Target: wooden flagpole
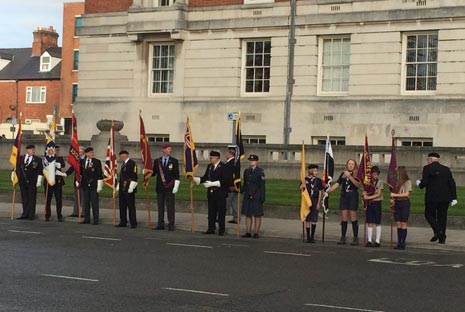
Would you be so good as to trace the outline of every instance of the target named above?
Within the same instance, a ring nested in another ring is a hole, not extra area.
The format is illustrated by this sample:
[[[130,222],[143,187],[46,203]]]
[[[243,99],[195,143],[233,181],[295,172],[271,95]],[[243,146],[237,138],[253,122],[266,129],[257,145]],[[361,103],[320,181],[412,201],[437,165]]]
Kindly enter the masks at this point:
[[[326,208],[324,208],[323,211],[323,216],[322,231],[322,241],[324,244],[325,238],[325,228],[326,212]]]
[[[44,210],[43,219],[45,223],[46,217],[46,208],[48,197],[48,189],[49,185],[47,180],[45,179],[44,179],[46,184],[45,193],[45,201]]]
[[[148,226],[150,229],[152,225],[151,216],[150,206],[149,197],[148,188],[145,189],[146,193],[146,206],[148,218]]]
[[[113,225],[116,225],[116,195],[115,186],[113,183]],[[115,181],[115,179],[112,180]]]
[[[191,180],[190,185],[190,200],[191,218],[191,225],[192,233],[195,233],[195,223],[194,212],[193,195],[193,190],[194,182],[195,181]]]
[[[241,217],[240,200],[240,192],[237,192],[237,220],[236,233],[237,237],[240,237],[240,229]]]
[[[367,207],[367,203],[368,202],[364,201],[364,239],[363,244],[366,244],[367,238],[367,232],[366,215]]]
[[[305,242],[305,221],[302,221],[302,242]]]
[[[75,188],[77,191],[77,201],[78,217],[78,221],[80,224],[81,220],[81,205],[80,190],[80,186],[79,186]]]
[[[14,218],[14,212],[16,191],[16,187],[13,187],[12,198],[11,215],[11,219],[13,222]]]

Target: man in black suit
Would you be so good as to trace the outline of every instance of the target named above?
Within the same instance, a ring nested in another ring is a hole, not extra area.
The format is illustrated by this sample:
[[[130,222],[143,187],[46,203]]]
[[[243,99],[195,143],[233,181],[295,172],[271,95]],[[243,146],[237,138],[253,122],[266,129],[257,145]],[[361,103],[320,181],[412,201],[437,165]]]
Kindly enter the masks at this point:
[[[216,219],[218,216],[219,230],[218,234],[222,237],[225,233],[225,223],[226,203],[229,187],[232,186],[232,173],[224,163],[220,161],[220,153],[216,151],[210,151],[210,163],[207,168],[203,177],[193,177],[194,182],[198,185],[198,184],[202,183],[207,190],[208,210],[208,228],[205,234],[215,234],[216,227],[215,225]]]
[[[171,156],[172,146],[168,143],[162,144],[162,156],[154,160],[153,171],[152,175],[157,177],[156,187],[158,210],[158,223],[154,230],[161,230],[165,229],[164,214],[165,202],[167,207],[168,229],[170,231],[174,231],[175,215],[175,195],[179,189],[180,181],[178,160]]]
[[[26,154],[21,156],[18,161],[16,171],[21,192],[23,211],[22,215],[17,219],[25,219],[34,220],[36,210],[37,188],[41,186],[43,182],[43,166],[42,159],[36,156],[35,155],[35,146],[31,144],[26,146]]]
[[[126,227],[127,223],[127,215],[129,209],[129,219],[132,229],[137,227],[136,211],[135,202],[135,197],[138,176],[137,175],[138,171],[136,163],[131,159],[129,157],[129,153],[123,149],[119,154],[120,160],[122,163],[120,173],[118,179],[119,179],[117,187],[119,196],[120,223],[115,227]]]
[[[228,190],[228,194],[226,202],[226,210],[231,209],[232,219],[227,222],[230,223],[237,224],[238,218],[238,206],[237,208],[238,200],[238,193],[240,189],[240,182],[235,185],[235,180],[238,179],[240,180],[240,164],[238,160],[237,162],[235,157],[236,153],[236,145],[227,146],[229,147],[226,153],[226,159],[227,157],[226,165],[232,174],[231,178],[232,178],[231,186],[229,186]]]
[[[47,193],[46,198],[46,204],[45,208],[46,212],[45,217],[46,217],[45,221],[50,221],[51,213],[51,203],[53,195],[55,196],[56,203],[57,219],[59,222],[63,222],[62,211],[62,190],[64,183],[64,179],[62,175],[56,173],[55,181],[55,185],[51,186],[52,185],[45,185],[45,192]],[[55,150],[56,160],[55,164],[56,170],[61,172],[65,166],[65,162],[62,156],[59,156],[60,150],[60,146],[55,146]]]
[[[85,150],[86,157],[81,161],[81,185],[83,196],[83,207],[85,216],[83,221],[80,223],[86,224],[90,224],[90,207],[92,204],[93,220],[93,224],[96,225],[99,223],[99,193],[103,187],[103,174],[101,161],[95,158],[94,157],[94,152],[92,147],[87,147]]]
[[[457,204],[456,185],[451,172],[449,168],[439,163],[440,154],[436,153],[429,153],[427,159],[427,165],[423,167],[422,179],[415,182],[421,188],[426,188],[425,197],[425,216],[427,220],[434,232],[434,235],[431,239],[432,242],[439,240],[439,243],[444,244],[446,239],[447,212],[449,204],[452,206]]]

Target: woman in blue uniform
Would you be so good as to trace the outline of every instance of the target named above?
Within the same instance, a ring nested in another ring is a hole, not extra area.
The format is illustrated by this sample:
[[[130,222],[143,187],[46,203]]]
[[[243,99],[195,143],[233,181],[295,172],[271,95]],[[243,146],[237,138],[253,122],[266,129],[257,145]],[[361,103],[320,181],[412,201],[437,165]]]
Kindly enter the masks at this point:
[[[263,204],[265,200],[265,177],[264,170],[256,165],[259,159],[257,155],[251,155],[248,157],[249,163],[249,168],[244,170],[243,198],[242,213],[246,215],[246,233],[241,237],[250,238],[248,237],[258,238],[261,224],[261,218],[264,214],[263,209]],[[252,236],[252,216],[254,220],[254,233]]]
[[[328,191],[329,193],[341,186],[341,193],[340,197],[339,208],[341,211],[341,238],[338,244],[346,244],[346,237],[349,214],[352,225],[353,233],[353,240],[351,244],[353,246],[358,245],[358,229],[359,227],[357,219],[357,214],[359,199],[358,192],[358,188],[361,184],[359,180],[356,177],[358,165],[354,159],[349,159],[346,164],[344,172],[341,173],[338,180],[331,187]]]
[[[396,191],[390,194],[391,200],[395,201],[395,209],[394,218],[397,223],[398,245],[393,249],[405,250],[405,243],[407,235],[407,225],[410,212],[410,205],[409,196],[412,190],[412,183],[409,177],[405,166],[399,166],[397,169],[397,180]]]

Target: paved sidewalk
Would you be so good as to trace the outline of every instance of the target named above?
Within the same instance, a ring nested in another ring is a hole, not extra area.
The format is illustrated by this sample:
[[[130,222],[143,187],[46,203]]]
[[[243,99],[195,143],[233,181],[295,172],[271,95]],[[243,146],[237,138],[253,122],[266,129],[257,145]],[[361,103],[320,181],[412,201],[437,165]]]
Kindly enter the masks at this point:
[[[432,232],[430,228],[413,226],[408,228],[407,247],[411,247],[442,250],[458,250],[465,251],[465,230],[448,230],[447,235],[447,241],[445,245],[429,242]],[[298,220],[278,219],[263,217],[262,224],[261,236],[266,237],[270,237],[287,238],[300,240],[302,233],[302,222]],[[325,224],[325,244],[334,244],[340,237],[340,231],[339,218],[334,215],[330,215]],[[185,231],[191,231],[191,214],[176,212],[176,230]],[[196,213],[194,218],[195,230],[197,232],[205,231],[207,224],[207,214]],[[100,222],[106,224],[113,224],[113,209],[100,209]],[[148,227],[148,220],[147,211],[141,210],[137,210],[137,216],[139,224],[138,231]],[[390,226],[382,226],[382,247],[388,247],[390,238]],[[11,203],[0,203],[0,218],[10,218]],[[65,222],[78,222],[78,218],[66,218],[66,216],[72,213],[72,207],[66,205],[63,209],[63,216],[65,216]],[[322,228],[322,219],[320,217],[316,232],[316,239],[318,244],[321,244]],[[236,236],[236,225],[227,223],[226,228],[226,234],[229,236]],[[15,215],[17,218],[22,210],[21,204],[15,204]],[[151,210],[151,221],[156,224],[157,216],[157,211]],[[352,229],[349,222],[348,231],[348,241],[351,241]],[[363,241],[363,224],[360,224],[359,236]],[[54,207],[52,204],[52,222],[56,222],[56,215],[54,211]],[[241,234],[245,233],[245,222],[241,222]],[[393,232],[393,236],[395,243],[397,239],[396,229],[394,225]],[[42,207],[38,205],[38,214],[42,215]],[[119,212],[117,209],[116,214],[116,222],[119,222]],[[227,221],[232,217],[227,216]],[[20,222],[15,220],[11,222]],[[35,222],[41,222],[37,220]]]

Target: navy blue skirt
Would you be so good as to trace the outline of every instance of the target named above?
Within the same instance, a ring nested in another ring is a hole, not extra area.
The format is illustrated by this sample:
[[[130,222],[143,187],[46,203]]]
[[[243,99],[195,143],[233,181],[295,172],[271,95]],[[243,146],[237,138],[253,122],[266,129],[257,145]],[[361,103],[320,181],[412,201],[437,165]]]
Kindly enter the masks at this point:
[[[349,192],[343,191],[341,193],[339,204],[339,209],[342,210],[346,210],[357,211],[358,209],[358,205],[359,201],[358,192],[354,190]]]
[[[381,224],[381,218],[382,214],[381,205],[381,201],[370,201],[367,203],[366,218],[366,223],[377,224]]]
[[[409,199],[405,200],[397,200],[395,201],[395,205],[394,220],[397,222],[408,222],[410,211],[410,203]]]

